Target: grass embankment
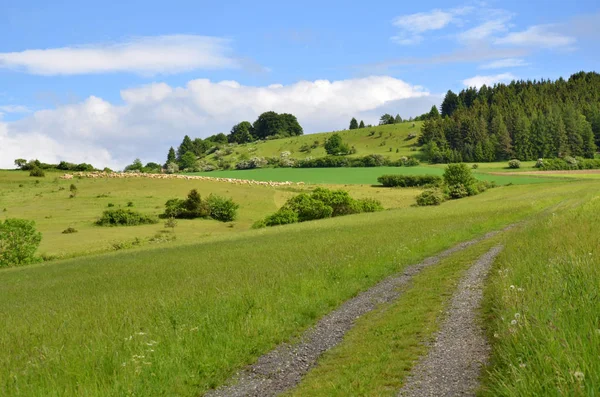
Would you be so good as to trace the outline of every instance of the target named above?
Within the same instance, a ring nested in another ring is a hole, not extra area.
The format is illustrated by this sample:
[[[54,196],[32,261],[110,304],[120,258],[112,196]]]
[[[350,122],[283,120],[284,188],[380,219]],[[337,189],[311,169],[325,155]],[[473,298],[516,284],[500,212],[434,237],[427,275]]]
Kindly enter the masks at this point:
[[[109,251],[126,246],[182,245],[218,238],[229,238],[249,229],[254,222],[276,211],[289,197],[314,187],[275,188],[255,186],[235,185],[230,183],[172,179],[147,179],[143,178],[121,179],[82,179],[64,180],[56,178],[62,174],[50,173],[44,178],[30,178],[27,172],[15,171],[0,171],[0,220],[7,218],[21,218],[35,221],[37,228],[43,235],[39,253],[48,256],[68,257]],[[149,242],[156,234],[165,229],[162,222],[156,225],[144,225],[132,227],[98,227],[94,223],[106,209],[126,208],[150,215],[157,215],[163,212],[165,201],[174,198],[185,198],[190,190],[196,188],[204,198],[211,193],[231,198],[240,205],[237,219],[233,222],[224,223],[213,220],[179,220],[174,232],[177,240]],[[399,208],[411,205],[419,191],[414,189],[395,190],[377,189],[367,186],[352,185],[344,187],[355,198],[374,197],[381,201],[385,208]],[[78,193],[75,198],[70,198],[70,184],[76,184]],[[68,226],[77,229],[77,233],[61,234]],[[130,201],[134,205],[127,207]]]
[[[80,395],[195,395],[221,383],[237,369],[249,363],[281,342],[293,337],[344,301],[389,275],[459,242],[515,221],[555,203],[578,189],[586,189],[590,184],[574,183],[568,186],[548,185],[542,192],[534,186],[517,186],[494,189],[476,197],[454,201],[435,208],[409,208],[372,214],[363,214],[249,232],[227,240],[180,247],[124,252],[0,271],[0,311],[3,315],[0,331],[0,394],[29,396]]]
[[[377,178],[382,175],[392,174],[413,175],[443,175],[446,165],[440,166],[421,165],[413,167],[387,167],[345,168],[271,168],[244,170],[217,171],[194,173],[196,175],[243,179],[250,179],[260,181],[282,181],[301,182],[317,184],[378,184]],[[512,175],[494,175],[483,171],[475,170],[474,175],[478,180],[493,181],[500,185],[513,184],[531,184],[557,182],[557,178],[546,178],[542,176],[527,176],[516,173]]]
[[[584,203],[575,208],[558,211],[540,219],[508,239],[505,250],[498,258],[486,296],[489,313],[490,338],[493,344],[493,366],[486,380],[484,396],[597,396],[600,389],[600,294],[600,197],[596,191],[585,196],[574,195]]]
[[[414,277],[410,285],[395,302],[385,305],[361,318],[339,346],[326,353],[318,364],[288,396],[395,396],[402,386],[404,378],[408,375],[417,357],[426,353],[427,347],[424,342],[431,338],[437,330],[444,311],[461,277],[470,266],[503,237],[497,236],[444,259],[437,265],[424,270]]]
[[[398,159],[403,156],[421,157],[421,152],[416,150],[417,139],[416,135],[420,134],[422,122],[415,122],[414,128],[412,123],[405,123],[352,130],[336,131],[342,136],[343,142],[356,149],[357,153],[349,157],[358,157],[370,154],[380,154],[388,156],[392,159]],[[326,139],[335,132],[326,132],[303,135],[295,137],[255,142],[236,146],[233,153],[222,157],[227,161],[238,161],[245,157],[279,157],[282,151],[290,151],[292,157],[298,159],[323,157],[327,155],[323,145]],[[302,145],[312,146],[317,140],[319,146],[309,151],[301,151]],[[409,134],[415,134],[415,138],[408,138]]]

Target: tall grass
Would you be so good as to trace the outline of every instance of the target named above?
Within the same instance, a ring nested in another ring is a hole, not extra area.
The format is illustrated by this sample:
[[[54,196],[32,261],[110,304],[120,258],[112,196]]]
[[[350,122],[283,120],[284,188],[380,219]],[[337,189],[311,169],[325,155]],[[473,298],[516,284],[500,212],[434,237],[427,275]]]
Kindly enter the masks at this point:
[[[581,199],[584,203],[575,208],[559,210],[539,220],[509,239],[505,250],[498,259],[491,285],[486,294],[493,345],[493,366],[486,380],[483,395],[492,396],[598,396],[600,389],[600,232],[600,196],[596,193]]]
[[[554,186],[542,192],[530,187],[500,188],[477,197],[460,200],[438,208],[414,208],[371,214],[362,214],[244,233],[229,240],[171,248],[125,252],[0,271],[0,352],[0,394],[24,396],[195,395],[221,383],[236,370],[285,340],[289,340],[342,302],[376,283],[384,277],[443,249],[522,218],[558,201],[572,190]],[[587,185],[573,184],[584,189]]]

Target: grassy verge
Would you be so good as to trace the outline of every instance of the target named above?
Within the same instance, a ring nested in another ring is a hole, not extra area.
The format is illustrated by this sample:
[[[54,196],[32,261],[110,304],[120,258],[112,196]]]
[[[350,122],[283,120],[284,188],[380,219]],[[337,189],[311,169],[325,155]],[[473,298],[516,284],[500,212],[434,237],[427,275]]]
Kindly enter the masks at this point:
[[[409,208],[372,214],[363,214],[243,233],[228,240],[178,247],[124,252],[0,271],[0,311],[4,315],[0,324],[0,394],[32,396],[79,395],[94,396],[117,395],[195,395],[221,383],[236,370],[280,343],[297,335],[339,304],[394,272],[457,243],[513,222],[555,203],[578,188],[586,190],[596,185],[575,183],[568,186],[550,185],[543,192],[529,185],[494,189],[476,197],[450,202],[435,208]]]
[[[493,342],[493,366],[485,380],[484,396],[597,396],[600,386],[600,242],[598,231],[600,224],[600,197],[597,191],[580,199],[585,202],[579,207],[558,211],[538,221],[510,238],[503,253],[499,256],[486,298],[489,314],[490,338]]]
[[[462,275],[476,260],[498,242],[501,236],[497,236],[492,239],[480,243],[441,261],[438,265],[424,270],[414,278],[411,284],[395,302],[385,305],[361,318],[339,346],[324,355],[318,364],[289,396],[346,396],[350,395],[371,396],[392,396],[397,394],[416,359],[427,352],[425,341],[430,340],[440,323],[442,314]]]

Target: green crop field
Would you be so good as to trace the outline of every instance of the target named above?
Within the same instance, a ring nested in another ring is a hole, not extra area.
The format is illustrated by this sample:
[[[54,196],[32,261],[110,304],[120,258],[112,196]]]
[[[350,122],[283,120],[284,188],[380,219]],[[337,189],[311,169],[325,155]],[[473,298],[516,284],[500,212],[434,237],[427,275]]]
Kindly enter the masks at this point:
[[[383,167],[329,168],[271,168],[243,170],[218,171],[194,173],[193,175],[255,180],[260,181],[281,181],[302,182],[314,184],[377,184],[377,178],[382,175],[391,174],[414,175],[443,175],[445,166],[432,166],[424,165],[411,167]],[[556,179],[542,176],[528,176],[517,173],[511,173],[511,175],[496,175],[488,173],[487,169],[474,172],[474,177],[486,181],[493,181],[500,185],[513,184],[530,184],[556,182]],[[498,167],[499,163],[493,163]]]

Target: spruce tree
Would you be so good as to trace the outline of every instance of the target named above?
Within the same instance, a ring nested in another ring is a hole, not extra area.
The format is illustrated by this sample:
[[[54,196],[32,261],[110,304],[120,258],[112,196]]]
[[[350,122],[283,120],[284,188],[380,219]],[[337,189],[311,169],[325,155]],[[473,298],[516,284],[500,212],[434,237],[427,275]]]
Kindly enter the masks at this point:
[[[398,113],[395,117],[394,122],[396,124],[402,123],[403,120],[402,119],[400,115]]]
[[[168,152],[167,160],[165,164],[165,168],[168,164],[172,163],[175,163],[176,161],[176,155],[175,151],[173,147],[170,147],[169,151]]]
[[[177,158],[180,162],[185,153],[190,152],[194,153],[194,145],[191,139],[188,135],[185,135],[184,138],[177,151]]]
[[[352,130],[357,129],[359,128],[357,120],[353,117],[350,122],[349,129]]]
[[[365,124],[364,124],[363,120],[361,120],[359,125],[359,129],[365,128]]]

